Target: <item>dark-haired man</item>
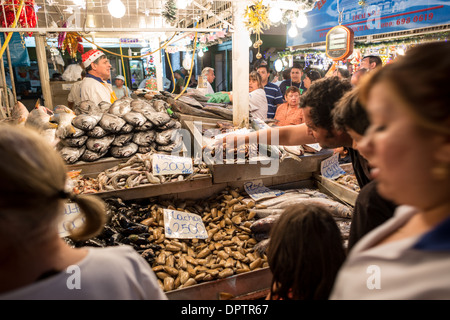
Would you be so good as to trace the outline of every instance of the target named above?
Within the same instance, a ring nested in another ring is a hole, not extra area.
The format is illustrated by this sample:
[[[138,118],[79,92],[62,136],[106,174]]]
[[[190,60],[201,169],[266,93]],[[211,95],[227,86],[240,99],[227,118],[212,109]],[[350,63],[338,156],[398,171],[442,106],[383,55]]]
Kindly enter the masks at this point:
[[[279,105],[283,104],[283,97],[279,87],[273,83],[269,81],[270,72],[269,68],[267,64],[260,64],[257,69],[257,73],[261,76],[261,83],[264,89],[266,95],[268,106],[267,118],[274,118],[277,108]]]
[[[303,71],[302,67],[298,64],[294,64],[290,72],[290,79],[288,80],[284,80],[280,85],[280,90],[284,98],[286,91],[287,88],[291,86],[295,86],[300,89],[301,94],[303,94],[306,90],[302,81]]]
[[[369,55],[364,57],[363,57],[362,61],[361,59],[360,68],[368,69],[367,70],[369,71],[382,66],[382,61],[380,57],[378,56],[373,55]]]

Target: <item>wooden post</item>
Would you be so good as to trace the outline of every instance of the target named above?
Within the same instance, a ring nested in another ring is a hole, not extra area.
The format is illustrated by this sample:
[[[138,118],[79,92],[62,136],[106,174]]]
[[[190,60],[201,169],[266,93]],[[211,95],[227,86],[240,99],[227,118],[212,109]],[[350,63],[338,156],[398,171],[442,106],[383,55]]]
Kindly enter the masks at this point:
[[[45,35],[40,35],[35,33],[36,50],[39,73],[44,102],[44,106],[53,111],[52,91],[51,91],[49,75],[48,65],[45,46]]]
[[[2,82],[1,84],[4,92],[6,111],[6,116],[11,116],[11,112],[9,102],[9,97],[7,87],[5,70],[4,65],[3,55],[1,56],[0,57],[0,62],[1,66],[0,67],[2,78]],[[0,45],[1,47],[1,42]]]
[[[233,8],[234,32],[232,36],[232,81],[233,115],[233,125],[235,126],[248,128],[249,122],[249,49],[248,44],[249,34],[244,23],[244,15],[247,1],[233,1]]]
[[[6,50],[7,54],[8,63],[10,76],[12,88],[12,90],[14,98],[14,103],[17,103],[17,96],[15,84],[14,79],[14,74],[11,59],[9,44]],[[5,39],[6,37],[6,32],[5,34]]]
[[[164,83],[163,78],[164,76],[162,70],[162,56],[161,58],[162,52],[163,51],[159,50],[153,55],[154,59],[154,62],[156,74],[156,78],[158,91],[163,91],[164,89],[163,85]],[[151,50],[153,50],[159,47],[161,42],[159,37],[157,38],[151,42]]]

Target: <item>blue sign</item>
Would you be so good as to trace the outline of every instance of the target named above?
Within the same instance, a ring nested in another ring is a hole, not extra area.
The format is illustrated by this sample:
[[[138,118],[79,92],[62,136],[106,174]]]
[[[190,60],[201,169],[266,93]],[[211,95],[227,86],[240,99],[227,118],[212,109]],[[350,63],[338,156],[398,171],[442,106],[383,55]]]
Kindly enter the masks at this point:
[[[319,0],[312,11],[306,13],[308,20],[308,26],[299,30],[299,35],[293,39],[287,36],[287,46],[295,46],[318,42],[324,42],[326,39],[326,35],[331,28],[338,25],[338,1],[340,11],[343,12],[341,24],[351,28],[354,32],[355,37],[408,30],[446,24],[450,23],[450,1],[446,0],[367,0],[363,1],[351,0]]]

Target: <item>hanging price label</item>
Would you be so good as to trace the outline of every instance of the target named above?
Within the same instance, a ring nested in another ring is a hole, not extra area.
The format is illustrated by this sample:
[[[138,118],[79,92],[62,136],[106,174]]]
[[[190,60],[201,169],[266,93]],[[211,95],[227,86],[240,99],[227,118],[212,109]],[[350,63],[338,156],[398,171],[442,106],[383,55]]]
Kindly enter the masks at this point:
[[[193,162],[192,158],[188,157],[181,157],[168,155],[158,154],[153,155],[152,163],[153,175],[160,175],[183,174],[189,174],[193,173]]]
[[[198,239],[207,239],[208,235],[202,219],[199,215],[174,210],[164,209],[164,215],[165,237],[168,238],[191,239],[195,238]]]

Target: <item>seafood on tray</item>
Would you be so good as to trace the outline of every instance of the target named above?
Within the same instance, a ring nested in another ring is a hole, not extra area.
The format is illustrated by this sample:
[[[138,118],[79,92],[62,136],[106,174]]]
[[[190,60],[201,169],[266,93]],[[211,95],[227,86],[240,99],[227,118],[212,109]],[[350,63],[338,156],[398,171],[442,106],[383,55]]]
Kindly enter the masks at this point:
[[[77,242],[64,238],[67,242],[77,247],[88,246],[104,246],[130,245],[150,264],[158,279],[159,284],[164,291],[170,291],[255,270],[268,266],[266,255],[254,250],[257,241],[252,237],[250,226],[256,217],[247,211],[254,206],[254,202],[243,203],[244,196],[237,190],[228,188],[219,193],[203,200],[175,200],[147,199],[145,203],[136,203],[128,204],[117,198],[106,199],[109,221],[100,235],[87,241]],[[197,214],[201,217],[208,235],[208,239],[172,239],[165,236],[163,209],[170,209]]]

